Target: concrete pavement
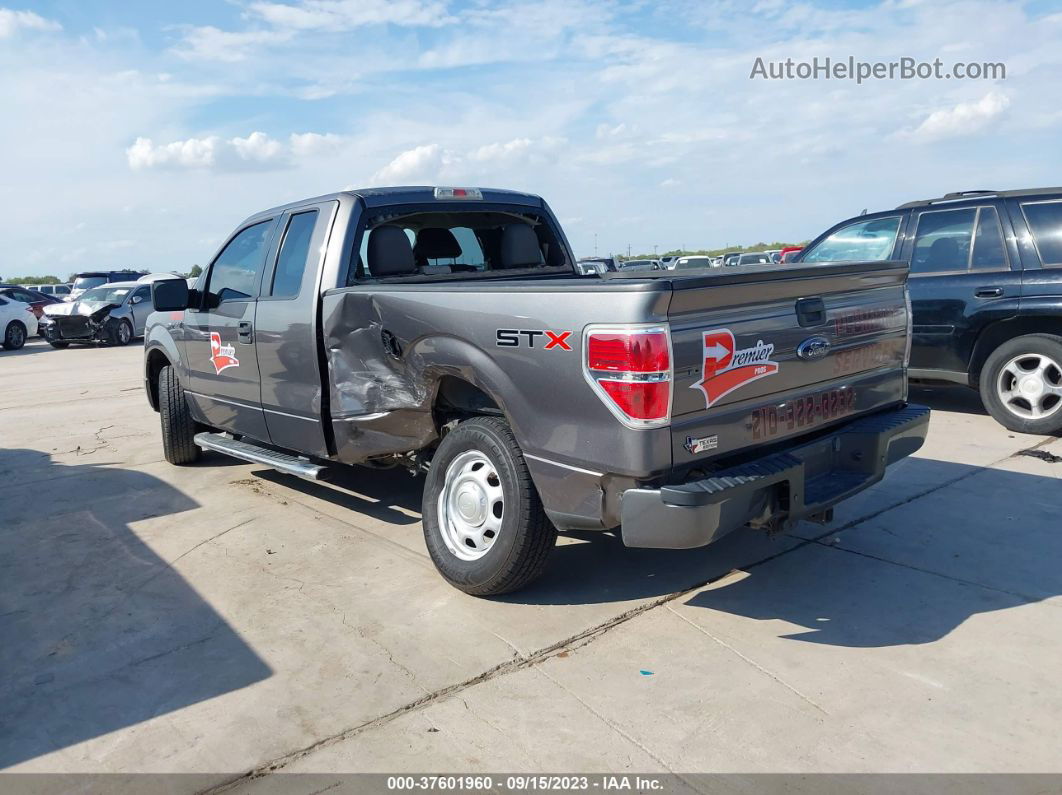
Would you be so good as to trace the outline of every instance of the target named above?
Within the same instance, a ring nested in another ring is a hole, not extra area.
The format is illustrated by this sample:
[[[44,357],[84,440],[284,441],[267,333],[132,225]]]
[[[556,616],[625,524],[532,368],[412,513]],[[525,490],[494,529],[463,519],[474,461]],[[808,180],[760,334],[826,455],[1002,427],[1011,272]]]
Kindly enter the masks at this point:
[[[272,774],[239,784],[252,790],[287,772],[435,771],[1058,771],[1062,700],[1057,661],[1062,658],[1061,463],[1019,454],[1033,447],[1062,457],[1062,441],[1007,433],[964,390],[913,394],[936,407],[929,442],[918,456],[898,465],[883,483],[841,507],[831,528],[805,524],[780,539],[742,531],[707,549],[684,552],[628,550],[611,535],[564,536],[546,577],[533,588],[493,602],[466,596],[442,583],[425,554],[419,520],[421,482],[400,471],[352,471],[337,485],[312,484],[212,455],[194,467],[174,468],[163,462],[156,418],[140,390],[140,348],[55,351],[36,340],[19,353],[0,353],[0,696],[0,769],[53,772],[201,772],[219,785],[255,769]]]

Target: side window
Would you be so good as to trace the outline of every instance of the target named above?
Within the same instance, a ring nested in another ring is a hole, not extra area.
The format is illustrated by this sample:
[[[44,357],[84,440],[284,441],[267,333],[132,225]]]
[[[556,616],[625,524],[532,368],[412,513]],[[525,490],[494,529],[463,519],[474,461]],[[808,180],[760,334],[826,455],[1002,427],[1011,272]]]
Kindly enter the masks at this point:
[[[970,257],[973,234],[977,213],[977,208],[922,212],[918,219],[910,272],[916,274],[961,271],[967,270]]]
[[[207,292],[213,294],[219,302],[246,300],[253,297],[255,279],[262,266],[269,239],[269,233],[273,224],[272,219],[245,228],[232,239],[215,261],[210,272]]]
[[[280,250],[269,294],[275,297],[292,298],[298,296],[307,261],[311,242],[319,211],[314,210],[295,214],[290,217]]]
[[[1002,230],[998,213],[995,207],[981,207],[978,212],[978,217],[970,266],[970,270],[1009,270],[1008,260],[1005,251]]]
[[[1053,201],[1022,204],[1022,210],[1033,236],[1043,266],[1062,266],[1062,202]]]
[[[889,258],[893,250],[901,220],[898,216],[854,222],[839,229],[817,244],[801,258],[803,262],[881,261]]]

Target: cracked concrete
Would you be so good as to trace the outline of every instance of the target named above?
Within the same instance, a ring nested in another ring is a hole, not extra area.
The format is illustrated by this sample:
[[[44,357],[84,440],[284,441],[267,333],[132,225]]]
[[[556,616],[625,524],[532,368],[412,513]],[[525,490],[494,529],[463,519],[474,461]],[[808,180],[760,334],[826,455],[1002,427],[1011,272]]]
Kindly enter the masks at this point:
[[[425,557],[418,516],[420,483],[397,472],[352,471],[340,484],[314,485],[213,456],[196,467],[174,468],[161,461],[156,420],[139,391],[140,351],[129,349],[45,350],[6,358],[0,389],[0,469],[10,486],[0,499],[0,768],[18,771],[178,771],[210,774],[193,786],[230,790],[256,789],[289,772],[372,771],[1054,771],[1060,764],[1054,744],[1062,708],[1053,661],[1062,653],[1058,520],[1061,441],[1006,433],[961,392],[941,402],[926,448],[874,488],[843,505],[832,528],[804,525],[777,539],[743,532],[706,549],[678,552],[624,549],[612,535],[572,534],[562,538],[546,578],[532,589],[494,602],[469,598],[443,584]],[[28,386],[51,376],[54,389],[44,404]]]

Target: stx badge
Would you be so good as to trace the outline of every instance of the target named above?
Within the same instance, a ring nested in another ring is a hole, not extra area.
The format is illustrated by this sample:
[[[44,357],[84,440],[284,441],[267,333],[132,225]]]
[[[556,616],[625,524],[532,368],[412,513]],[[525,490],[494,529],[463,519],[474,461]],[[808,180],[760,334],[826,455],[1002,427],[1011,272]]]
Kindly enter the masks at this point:
[[[210,332],[211,361],[215,368],[217,374],[230,367],[239,367],[239,361],[235,354],[235,349],[233,345],[222,345],[220,334],[216,332]]]
[[[711,407],[726,395],[751,382],[778,373],[779,364],[769,360],[774,351],[774,345],[760,340],[751,348],[737,349],[733,333],[728,329],[715,329],[703,333],[703,378],[691,387],[699,389],[705,395],[706,407]]]

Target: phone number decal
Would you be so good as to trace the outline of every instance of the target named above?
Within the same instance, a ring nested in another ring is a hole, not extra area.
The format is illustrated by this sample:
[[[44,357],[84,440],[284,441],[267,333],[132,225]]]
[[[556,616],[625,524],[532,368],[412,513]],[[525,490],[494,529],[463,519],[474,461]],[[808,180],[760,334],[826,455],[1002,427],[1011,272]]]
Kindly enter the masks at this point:
[[[806,428],[850,414],[855,410],[856,394],[854,389],[844,387],[790,401],[783,404],[763,407],[753,411],[750,420],[750,427],[753,440],[766,439],[782,432]]]

